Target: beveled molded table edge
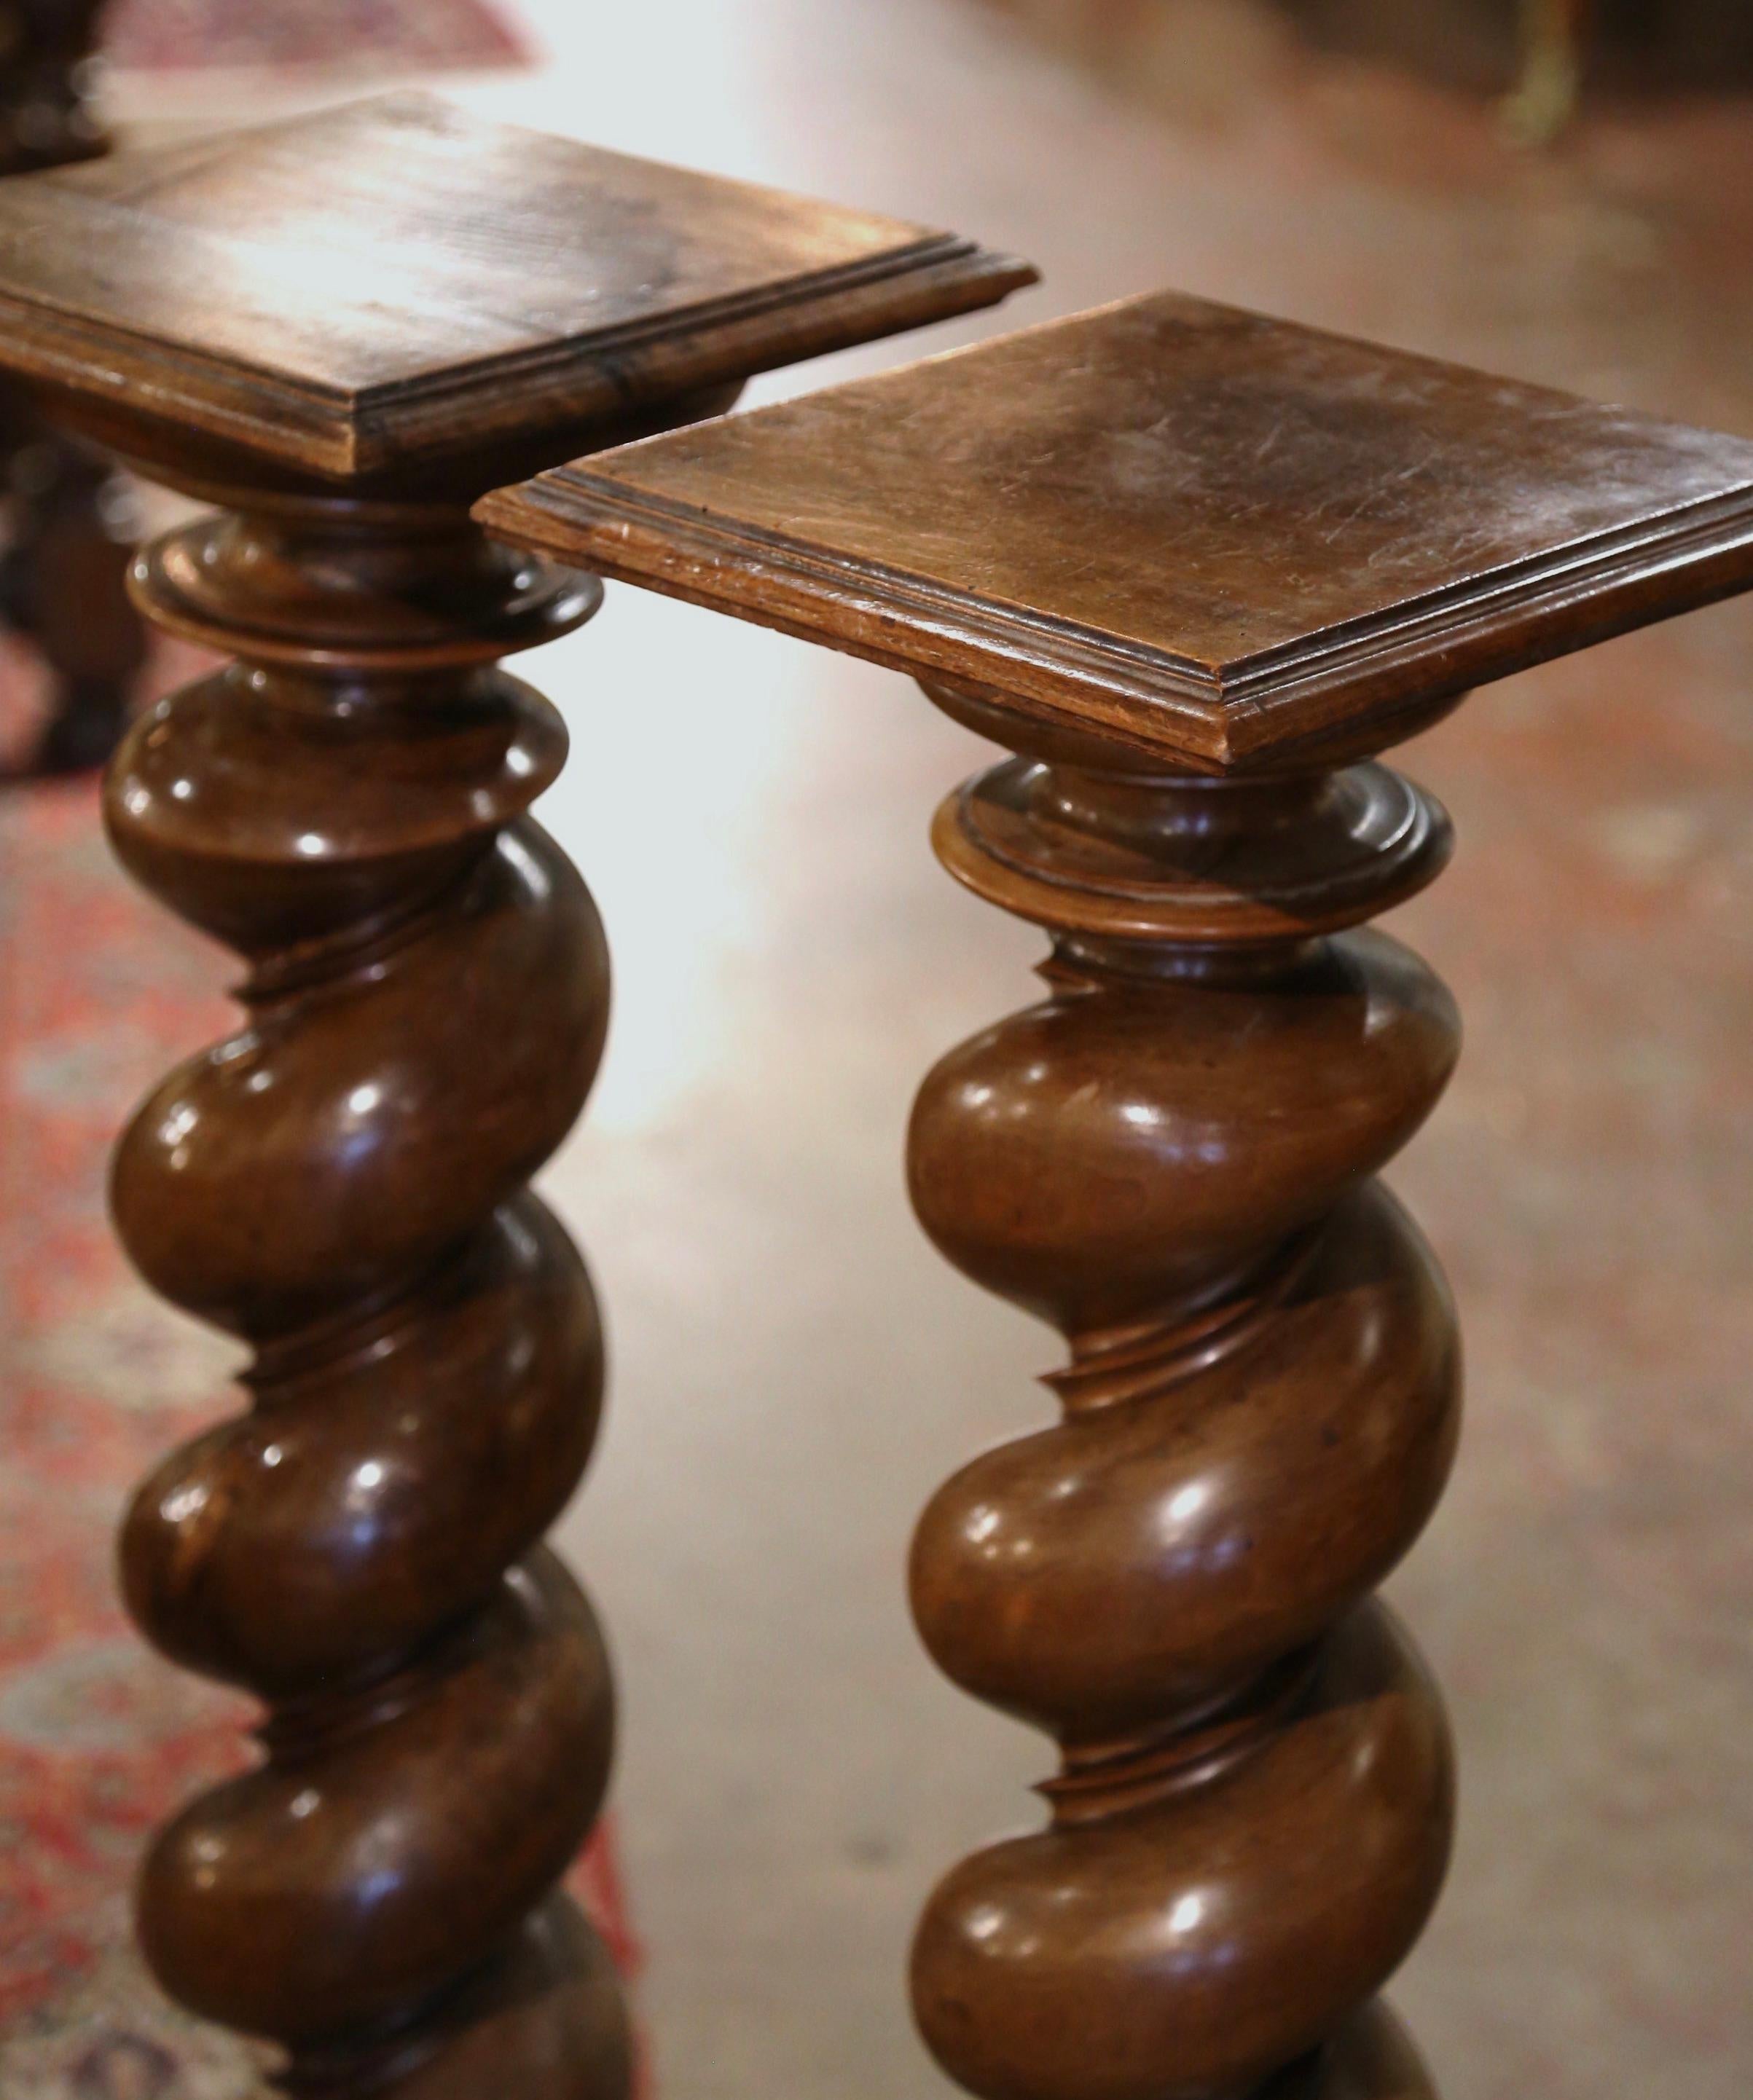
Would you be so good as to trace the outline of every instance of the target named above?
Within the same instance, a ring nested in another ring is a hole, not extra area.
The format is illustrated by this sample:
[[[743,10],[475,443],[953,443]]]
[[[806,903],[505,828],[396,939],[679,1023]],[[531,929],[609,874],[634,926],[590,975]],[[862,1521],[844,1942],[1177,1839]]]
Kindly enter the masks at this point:
[[[417,380],[356,390],[323,388],[270,368],[203,353],[0,289],[0,369],[161,422],[195,422],[237,448],[338,481],[380,471],[410,459],[470,450],[530,425],[610,419],[653,401],[791,364],[995,304],[1039,278],[1032,264],[943,234],[858,263],[791,279],[593,336],[583,332],[521,354],[484,358]],[[117,370],[117,351],[133,345],[150,356],[151,372]],[[793,331],[776,344],[764,324],[794,307]],[[516,382],[516,394],[470,395],[479,382]]]
[[[1241,770],[1407,712],[1409,735],[1438,703],[1547,660],[1753,585],[1753,481],[1616,532],[1593,536],[1230,664],[1208,665],[899,569],[801,543],[771,529],[735,522],[615,479],[616,452],[558,469],[484,498],[475,514],[489,531],[514,543],[916,676],[966,685],[1025,716],[1097,731],[1140,752],[1205,770]],[[1584,629],[1574,620],[1579,605],[1592,609]]]

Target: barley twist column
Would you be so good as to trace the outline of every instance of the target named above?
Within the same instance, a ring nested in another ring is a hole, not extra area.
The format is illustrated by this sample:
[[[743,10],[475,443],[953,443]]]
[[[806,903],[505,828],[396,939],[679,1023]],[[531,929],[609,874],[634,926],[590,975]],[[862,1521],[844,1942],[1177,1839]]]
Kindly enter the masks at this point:
[[[1449,1297],[1428,1250],[1374,1175],[1423,1121],[1451,1071],[1459,1036],[1452,1003],[1415,955],[1359,923],[1428,881],[1448,852],[1442,813],[1401,777],[1375,765],[1239,783],[1140,771],[1094,748],[1075,763],[1013,761],[974,782],[939,813],[935,843],[950,871],[980,895],[1049,929],[1049,999],[952,1052],[925,1082],[909,1142],[912,1200],[933,1240],[965,1273],[1061,1328],[1071,1361],[1053,1376],[1065,1422],[976,1459],[934,1498],[913,1548],[913,1609],[934,1659],[966,1691],[1050,1732],[1061,1749],[1049,1829],[979,1853],[932,1897],[913,1953],[914,2005],[928,2042],[960,2083],[996,2100],[1236,2100],[1338,2032],[1402,1959],[1428,1913],[1446,1865],[1451,1817],[1451,1757],[1441,1705],[1409,1643],[1368,1593],[1413,1542],[1444,1483],[1458,1427],[1459,1356]],[[1347,2033],[1345,2053],[1384,2045],[1375,2019]]]
[[[603,1951],[555,1886],[594,1820],[607,1780],[613,1721],[606,1652],[586,1600],[539,1539],[575,1489],[594,1436],[603,1388],[603,1341],[588,1277],[565,1233],[527,1185],[582,1109],[605,1039],[609,963],[585,886],[526,811],[560,768],[566,736],[553,709],[492,661],[561,633],[595,610],[599,585],[492,550],[461,507],[236,490],[224,511],[160,543],[138,566],[138,597],[156,622],[239,659],[156,708],[126,739],[107,784],[106,821],[124,863],[159,898],[246,957],[243,1028],[174,1071],[140,1108],[116,1153],[112,1202],[121,1240],[148,1280],[169,1299],[249,1343],[252,1407],[170,1457],[137,1496],[121,1539],[123,1580],[133,1615],[166,1656],[256,1692],[267,1706],[261,1767],[193,1802],[152,1844],[139,1883],[140,1938],[159,1979],[186,2006],[287,2049],[297,2092],[355,2091],[402,2071],[404,2091],[459,2091],[487,2036],[446,2052],[453,2010],[422,2016],[473,1977],[493,1985],[492,2048],[533,2071],[544,2051],[573,2067],[565,2092],[617,2094],[625,2086],[626,2036]]]
[[[937,850],[964,885],[1050,934],[1046,999],[952,1052],[926,1080],[912,1125],[909,1178],[921,1220],[952,1261],[1066,1336],[1062,1422],[974,1460],[930,1503],[912,1555],[912,1602],[929,1650],[959,1685],[1057,1740],[1046,1828],[977,1853],[932,1895],[913,1952],[913,2004],[926,2040],[956,2079],[989,2100],[1431,2100],[1426,2072],[1375,1993],[1416,1939],[1442,1881],[1451,1827],[1451,1757],[1441,1705],[1406,1637],[1370,1594],[1419,1534],[1444,1483],[1456,1436],[1459,1352],[1445,1285],[1419,1233],[1375,1179],[1436,1103],[1457,1051],[1453,1005],[1420,960],[1366,923],[1434,877],[1450,846],[1442,811],[1376,755],[1438,720],[1468,687],[1753,583],[1753,446],[1164,292],[554,471],[483,506],[510,539],[907,670],[957,720],[1021,756],[980,778],[938,814]]]
[[[497,662],[576,627],[598,603],[597,582],[492,545],[468,514],[482,490],[547,459],[722,411],[752,371],[996,300],[1031,273],[951,236],[486,125],[415,95],[10,184],[0,201],[0,360],[35,384],[60,416],[218,512],[170,536],[136,566],[135,596],[154,621],[233,660],[155,709],[120,750],[105,797],[112,840],[150,892],[245,959],[241,1026],[176,1070],[141,1107],[115,1155],[113,1210],[128,1252],[163,1295],[249,1344],[248,1408],[166,1459],[136,1498],[121,1542],[126,1598],[144,1631],[176,1663],[251,1690],[266,1709],[255,1767],[192,1802],[148,1849],[138,1889],[141,1946],[164,1987],[194,2011],[280,2046],[280,2085],[307,2100],[620,2100],[629,2080],[625,2020],[604,1951],[556,1886],[597,1815],[608,1777],[613,1721],[607,1656],[589,1605],[541,1538],[576,1487],[595,1435],[603,1389],[602,1335],[580,1256],[528,1185],[582,1108],[605,1040],[609,964],[585,886],[528,813],[561,766],[566,738],[554,710]]]

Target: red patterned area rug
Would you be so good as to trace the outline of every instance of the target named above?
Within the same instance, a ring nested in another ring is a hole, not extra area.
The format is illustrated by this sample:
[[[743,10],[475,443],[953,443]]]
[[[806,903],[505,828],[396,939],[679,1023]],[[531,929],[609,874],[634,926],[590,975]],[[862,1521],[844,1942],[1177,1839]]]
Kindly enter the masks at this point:
[[[129,1948],[126,1890],[145,1832],[191,1794],[245,1762],[248,1705],[157,1661],[126,1625],[113,1598],[109,1542],[129,1486],[170,1445],[232,1406],[232,1349],[157,1303],[129,1273],[104,1224],[103,1189],[107,1149],[132,1104],[172,1063],[234,1025],[223,990],[233,963],[131,889],[110,859],[100,834],[94,784],[0,790],[0,2095],[6,2100],[245,2100],[261,2094],[258,2062],[236,2040],[180,2017],[157,1992]],[[572,1885],[628,1971],[634,1955],[608,1837],[601,1835],[576,1869]],[[33,671],[15,646],[0,637],[0,743],[29,714]],[[155,685],[168,688],[198,668],[192,652],[166,646],[154,665]]]
[[[115,0],[104,29],[104,51],[117,67],[154,70],[216,66],[248,68],[345,65],[407,72],[496,67],[526,62],[532,54],[517,28],[486,0]]]

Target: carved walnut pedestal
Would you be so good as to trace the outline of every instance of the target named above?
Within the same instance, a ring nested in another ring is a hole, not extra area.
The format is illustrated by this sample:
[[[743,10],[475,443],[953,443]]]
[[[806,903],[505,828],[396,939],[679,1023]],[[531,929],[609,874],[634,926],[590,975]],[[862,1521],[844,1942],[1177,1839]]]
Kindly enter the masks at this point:
[[[934,842],[958,880],[1049,933],[1045,999],[954,1050],[925,1080],[908,1141],[911,1191],[924,1227],[953,1263],[1063,1332],[1062,1423],[977,1458],[927,1508],[912,1552],[913,1609],[929,1651],[956,1682],[1058,1742],[1048,1828],[980,1852],[936,1889],[913,1950],[913,2004],[927,2043],[958,2081],[994,2100],[1424,2100],[1428,2077],[1375,1994],[1415,1942],[1437,1895],[1451,1842],[1452,1761],[1441,1703],[1407,1636],[1371,1594],[1413,1543],[1440,1493],[1456,1441],[1459,1352],[1443,1278],[1416,1229],[1375,1178],[1437,1101],[1458,1049],[1453,1004],[1423,962],[1366,923],[1436,876],[1451,846],[1441,808],[1371,755],[1432,723],[1470,686],[1753,583],[1753,447],[1166,294],[578,464],[487,501],[477,513],[505,537],[913,672],[940,708],[1016,752],[940,810]]]
[[[588,1277],[563,1230],[526,1186],[579,1114],[604,1043],[609,972],[603,933],[585,885],[527,812],[562,765],[566,735],[547,703],[494,666],[589,617],[600,585],[492,545],[468,517],[469,501],[510,474],[726,406],[749,372],[992,301],[1031,273],[951,236],[466,120],[415,96],[8,185],[0,196],[0,363],[45,388],[60,416],[219,510],[150,550],[134,578],[139,602],[159,624],[238,660],[157,708],[122,745],[105,801],[116,849],[147,888],[245,957],[243,1026],[175,1071],[139,1110],[115,1158],[113,1211],[128,1251],[167,1298],[249,1343],[251,1408],[170,1457],[139,1493],[121,1542],[124,1584],[139,1624],[178,1662],[255,1691],[269,1709],[258,1767],[193,1803],[151,1846],[139,1885],[139,1930],[152,1967],[184,2005],[283,2047],[296,2093],[612,2100],[627,2083],[625,2023],[604,1953],[555,1886],[594,1822],[609,1773],[612,1700],[603,1645],[585,1599],[539,1540],[577,1485],[598,1424],[603,1347]]]

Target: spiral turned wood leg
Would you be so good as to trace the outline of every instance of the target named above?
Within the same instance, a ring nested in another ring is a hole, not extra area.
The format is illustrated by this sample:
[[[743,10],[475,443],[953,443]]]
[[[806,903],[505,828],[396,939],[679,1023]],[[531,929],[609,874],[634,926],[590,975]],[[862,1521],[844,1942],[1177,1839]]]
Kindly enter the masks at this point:
[[[577,1485],[597,1429],[603,1348],[589,1277],[563,1231],[526,1185],[580,1114],[604,1042],[609,968],[598,917],[582,881],[526,811],[562,765],[566,735],[551,707],[492,660],[564,632],[595,609],[599,585],[489,546],[461,509],[245,492],[142,558],[135,585],[151,618],[241,660],[158,705],[127,737],[109,776],[105,814],[119,854],[148,889],[246,958],[241,1027],[174,1072],[141,1107],[117,1151],[112,1194],[119,1233],[144,1276],[172,1302],[249,1342],[251,1407],[173,1454],[139,1491],[121,1542],[126,1599],[150,1639],[179,1664],[252,1690],[267,1705],[259,1767],[195,1801],[152,1844],[139,1883],[141,1943],[163,1986],[197,2014],[284,2045],[294,2093],[614,2100],[626,2085],[625,2024],[603,1950],[555,1886],[597,1815],[610,1767],[612,1698],[603,1644],[585,1599],[539,1540]]]
[[[1370,1594],[1416,1538],[1442,1489],[1456,1436],[1458,1349],[1443,1282],[1414,1228],[1373,1180],[1437,1101],[1457,1049],[1451,1002],[1416,957],[1362,926],[1441,869],[1449,827],[1431,801],[1371,757],[1435,721],[1468,688],[1753,584],[1753,447],[1163,291],[587,461],[494,499],[496,520],[548,552],[912,673],[947,712],[1024,758],[999,767],[943,809],[936,842],[952,874],[1052,936],[1047,999],[955,1051],[926,1080],[911,1132],[912,1188],[925,1229],[965,1272],[1064,1332],[1063,1423],[976,1460],[928,1508],[913,1555],[914,1608],[929,1648],[956,1683],[1058,1739],[1050,1827],[967,1861],[935,1893],[916,1943],[915,2004],[927,2039],[952,2076],[993,2100],[1430,2100],[1425,2074],[1374,1995],[1414,1941],[1438,1890],[1450,1839],[1451,1759],[1440,1705],[1405,1638]]]
[[[527,811],[560,765],[564,735],[545,704],[492,667],[586,617],[598,587],[489,545],[467,506],[520,473],[722,413],[754,373],[996,303],[1035,272],[959,236],[475,120],[432,97],[400,93],[0,185],[0,362],[61,422],[225,511],[148,555],[135,584],[151,616],[240,660],[156,711],[120,751],[107,801],[116,846],[148,889],[245,957],[245,1025],[166,1081],[127,1132],[114,1170],[116,1219],[140,1268],[170,1299],[249,1343],[254,1409],[174,1457],[141,1491],[122,1545],[128,1598],[143,1626],[173,1659],[256,1691],[269,1706],[261,1768],[195,1803],[152,1848],[141,1882],[140,1935],[160,1978],[197,2012],[284,2045],[296,2092],[416,2100],[614,2100],[626,2080],[625,2031],[601,1950],[553,1890],[595,1815],[610,1760],[610,1691],[601,1643],[584,1599],[538,1542],[587,1460],[599,1401],[602,1350],[587,1279],[565,1237],[527,1189],[585,1102],[603,1039],[608,968],[591,900]]]
[[[1447,857],[1447,821],[1428,797],[1380,765],[1241,783],[1132,773],[1113,766],[1013,761],[978,779],[939,814],[937,850],[968,887],[1052,930],[1047,999],[953,1051],[926,1079],[912,1124],[909,1176],[917,1213],[938,1247],[968,1275],[1061,1328],[1071,1361],[1053,1376],[1064,1421],[977,1458],[929,1504],[914,1545],[912,1604],[929,1652],[959,1686],[1058,1740],[1049,1829],[993,1846],[955,1869],[931,1899],[914,1948],[916,2017],[945,2068],[987,2100],[1239,2100],[1245,2094],[1403,2100],[1430,2089],[1373,1994],[1408,1952],[1434,1901],[1450,1848],[1451,1760],[1441,1704],[1406,1636],[1371,1593],[1416,1538],[1442,1489],[1456,1439],[1459,1357],[1442,1277],[1417,1231],[1373,1176],[1420,1126],[1451,1073],[1459,1037],[1451,999],[1414,955],[1358,923],[1428,882]]]

